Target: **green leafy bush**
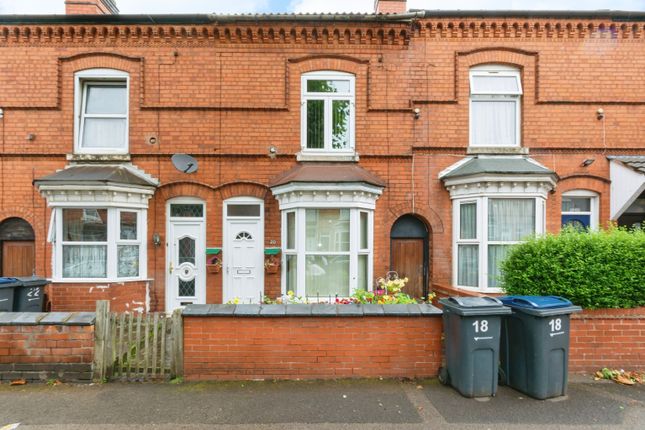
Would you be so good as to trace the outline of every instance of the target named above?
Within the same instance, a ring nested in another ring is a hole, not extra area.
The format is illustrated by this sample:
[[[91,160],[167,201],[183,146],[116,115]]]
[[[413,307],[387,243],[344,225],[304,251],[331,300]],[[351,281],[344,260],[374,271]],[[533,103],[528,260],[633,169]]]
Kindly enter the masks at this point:
[[[576,304],[588,309],[605,308],[627,308],[645,306],[645,230],[626,230],[622,228],[614,228],[598,231],[582,231],[569,228],[563,230],[560,234],[537,237],[515,246],[511,249],[507,258],[502,264],[502,287],[508,295],[557,295],[567,298]]]

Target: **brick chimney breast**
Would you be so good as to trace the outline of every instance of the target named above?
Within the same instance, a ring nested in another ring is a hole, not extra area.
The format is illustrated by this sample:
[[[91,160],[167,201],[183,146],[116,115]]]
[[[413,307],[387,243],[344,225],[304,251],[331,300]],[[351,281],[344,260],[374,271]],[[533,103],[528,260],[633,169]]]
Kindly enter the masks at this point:
[[[67,15],[115,15],[119,13],[115,0],[65,0],[65,9]]]
[[[407,8],[406,0],[375,0],[374,9],[376,14],[398,14],[406,12]]]

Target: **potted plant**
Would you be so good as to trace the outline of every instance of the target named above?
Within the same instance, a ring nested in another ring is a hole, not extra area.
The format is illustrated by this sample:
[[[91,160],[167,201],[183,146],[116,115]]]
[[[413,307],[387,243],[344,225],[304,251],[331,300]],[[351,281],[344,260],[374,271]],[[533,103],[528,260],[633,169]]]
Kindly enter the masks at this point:
[[[222,263],[220,257],[216,255],[208,259],[207,264],[207,272],[212,274],[216,274],[221,272],[222,267]]]
[[[273,274],[278,273],[280,265],[278,260],[273,255],[268,257],[265,261],[264,265],[266,273],[271,274]]]

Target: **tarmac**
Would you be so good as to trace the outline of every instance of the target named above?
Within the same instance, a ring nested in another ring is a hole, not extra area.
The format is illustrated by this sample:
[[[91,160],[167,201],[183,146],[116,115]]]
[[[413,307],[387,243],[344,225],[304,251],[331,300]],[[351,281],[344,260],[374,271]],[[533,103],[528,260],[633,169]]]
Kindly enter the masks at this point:
[[[589,376],[576,376],[570,381],[567,396],[548,400],[536,400],[507,387],[501,387],[495,397],[483,399],[466,399],[450,387],[443,386],[435,379],[415,381],[377,380],[181,383],[114,383],[83,385],[64,384],[53,386],[45,384],[29,384],[22,386],[0,385],[0,430],[7,424],[20,424],[16,430],[39,429],[93,430],[136,429],[174,430],[189,429],[319,429],[323,430],[344,429],[578,429],[645,429],[645,386],[623,386],[607,381],[595,381]]]

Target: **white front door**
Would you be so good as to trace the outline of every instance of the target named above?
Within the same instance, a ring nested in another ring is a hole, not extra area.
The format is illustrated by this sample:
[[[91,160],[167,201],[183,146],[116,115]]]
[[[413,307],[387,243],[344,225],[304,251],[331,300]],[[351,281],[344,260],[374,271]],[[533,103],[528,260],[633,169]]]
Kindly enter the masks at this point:
[[[264,249],[263,212],[262,204],[258,201],[250,200],[231,199],[224,206],[225,215],[223,261],[224,265],[224,295],[223,299],[225,303],[237,299],[242,303],[260,303],[264,293]]]
[[[205,270],[206,266],[205,227],[203,203],[194,203],[171,203],[169,207],[169,221],[167,235],[167,258],[166,311],[171,312],[175,309],[189,304],[206,302],[205,282],[206,278]]]

